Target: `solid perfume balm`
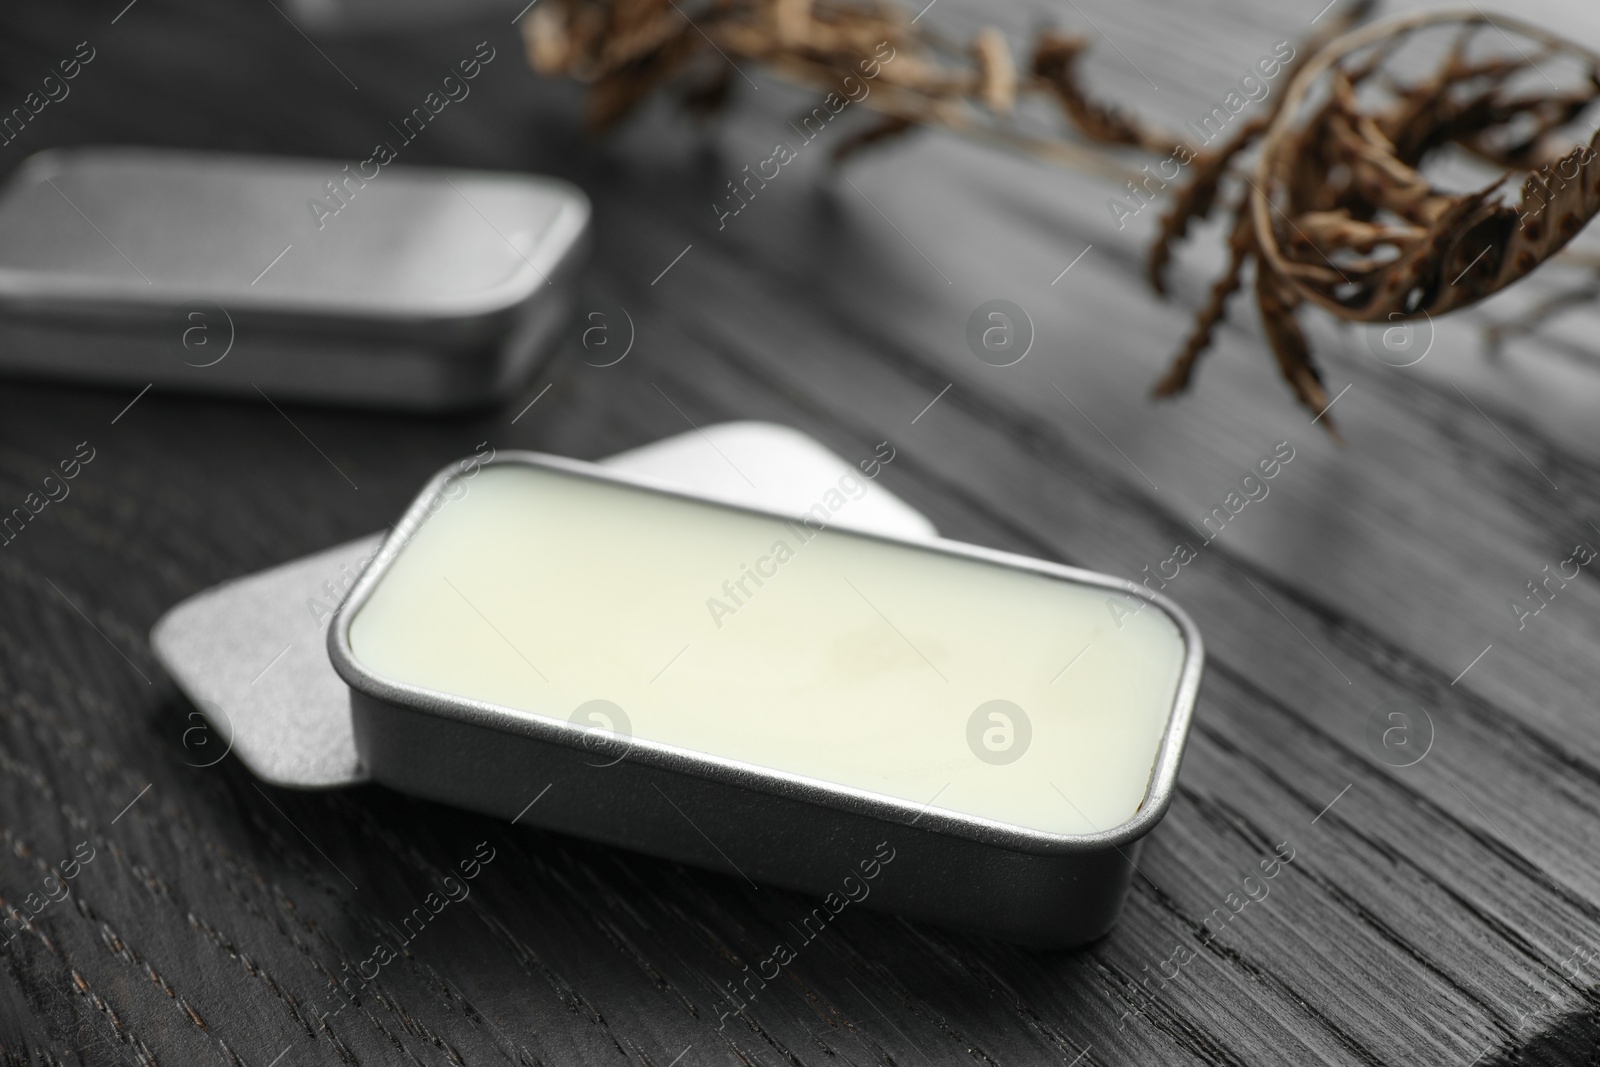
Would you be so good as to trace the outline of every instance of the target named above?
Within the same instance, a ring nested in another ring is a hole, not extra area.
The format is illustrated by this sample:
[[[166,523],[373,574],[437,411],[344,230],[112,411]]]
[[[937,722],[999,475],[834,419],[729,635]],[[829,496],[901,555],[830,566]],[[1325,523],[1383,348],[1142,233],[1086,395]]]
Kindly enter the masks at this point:
[[[473,479],[451,479],[409,527],[348,622],[348,653],[365,674],[425,695],[490,704],[516,716],[568,723],[582,707],[612,709],[604,724],[644,742],[995,824],[1053,835],[1087,835],[1122,827],[1141,809],[1176,706],[1191,698],[1189,639],[1169,611],[1112,611],[1134,594],[1055,569],[1026,569],[996,557],[850,532],[819,518],[867,487],[848,476],[808,518],[786,519],[542,465],[512,462],[487,465]]]

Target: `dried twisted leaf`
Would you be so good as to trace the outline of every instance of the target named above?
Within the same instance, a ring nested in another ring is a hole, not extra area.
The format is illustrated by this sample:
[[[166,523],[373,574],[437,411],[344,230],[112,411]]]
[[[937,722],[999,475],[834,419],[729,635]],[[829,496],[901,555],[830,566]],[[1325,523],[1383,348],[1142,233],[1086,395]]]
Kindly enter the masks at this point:
[[[774,22],[778,41],[780,45],[792,47],[809,45],[811,36],[810,29],[813,21],[811,0],[776,0],[774,7]]]
[[[1600,210],[1600,166],[1596,162],[1600,133],[1587,145],[1580,145],[1548,171],[1527,175],[1517,208],[1498,208],[1474,224],[1453,251],[1456,260],[1471,252],[1480,240],[1484,245],[1431,310],[1436,315],[1475,302],[1504,288],[1534,270],[1566,245]],[[1448,260],[1447,271],[1454,268],[1454,260]]]
[[[1163,150],[1177,140],[1150,128],[1136,118],[1093,99],[1080,86],[1077,74],[1077,61],[1089,45],[1086,36],[1045,30],[1036,40],[1032,63],[1033,74],[1047,86],[1076,130],[1090,140],[1099,144],[1140,146],[1153,150]]]
[[[1258,116],[1246,121],[1232,138],[1217,150],[1196,156],[1190,165],[1193,169],[1189,182],[1179,188],[1170,209],[1161,216],[1160,230],[1147,256],[1147,278],[1156,293],[1166,294],[1165,275],[1175,245],[1186,237],[1191,223],[1208,217],[1218,195],[1223,177],[1235,156],[1246,149],[1268,127],[1268,116]]]
[[[1251,216],[1236,207],[1234,226],[1229,238],[1229,261],[1226,270],[1213,284],[1208,301],[1197,315],[1195,324],[1187,341],[1153,391],[1157,397],[1171,397],[1188,388],[1196,364],[1203,353],[1209,348],[1215,328],[1225,319],[1227,302],[1240,286],[1243,268],[1255,251],[1255,241]]]
[[[997,29],[985,28],[973,39],[972,48],[976,69],[979,96],[990,109],[999,114],[1009,114],[1014,108],[1017,90],[1015,65],[1004,37]]]
[[[1407,247],[1415,244],[1427,234],[1423,227],[1386,225],[1352,218],[1347,208],[1329,211],[1308,211],[1295,218],[1293,248],[1297,251],[1330,247],[1368,252],[1385,245],[1401,244]]]
[[[550,6],[536,7],[524,19],[524,44],[527,60],[533,69],[542,74],[552,75],[567,73],[573,60],[576,46],[568,29],[568,19],[556,8]]]
[[[1301,403],[1308,409],[1318,413],[1318,418],[1330,433],[1337,437],[1337,430],[1331,416],[1327,413],[1328,399],[1320,373],[1313,363],[1308,342],[1294,312],[1301,299],[1293,286],[1271,271],[1259,270],[1256,276],[1257,304],[1268,343],[1283,376]]]
[[[1238,244],[1241,220],[1236,216],[1228,266],[1156,392],[1166,396],[1186,386],[1246,262],[1254,260],[1258,313],[1279,370],[1301,404],[1320,414],[1328,400],[1295,310],[1309,302],[1345,320],[1380,323],[1436,316],[1471,305],[1518,281],[1558,252],[1600,211],[1600,139],[1556,151],[1563,129],[1600,96],[1600,56],[1524,24],[1471,11],[1408,16],[1343,35],[1313,52],[1295,75],[1264,133],[1241,211],[1250,217],[1250,244]],[[1495,166],[1551,161],[1523,177],[1520,202],[1508,204],[1502,195],[1506,174],[1466,193],[1440,188],[1423,170],[1432,154],[1453,144]],[[1171,241],[1214,200],[1226,173],[1213,166],[1197,170],[1151,255],[1153,275],[1164,265]],[[1442,23],[1457,26],[1457,38],[1435,70],[1406,81],[1390,70],[1407,36]],[[1586,67],[1582,84],[1545,93],[1519,88],[1517,80],[1557,54],[1578,59]],[[1490,26],[1521,34],[1537,46],[1487,58],[1469,58],[1473,35]]]
[[[1600,138],[1572,149],[1552,166],[1525,176],[1520,202],[1514,205],[1495,199],[1503,178],[1473,192],[1449,193],[1434,186],[1416,167],[1430,150],[1494,133],[1496,116],[1514,121],[1529,112],[1528,98],[1518,96],[1508,108],[1484,107],[1467,122],[1460,108],[1441,108],[1431,114],[1432,127],[1415,107],[1418,97],[1437,98],[1436,84],[1458,74],[1490,82],[1489,97],[1501,92],[1510,72],[1534,63],[1524,56],[1466,65],[1458,44],[1424,91],[1404,91],[1391,111],[1375,115],[1361,111],[1352,77],[1333,64],[1371,39],[1378,28],[1371,28],[1331,45],[1290,88],[1288,99],[1305,92],[1321,66],[1329,71],[1332,97],[1300,134],[1284,137],[1282,121],[1269,133],[1259,163],[1251,203],[1261,254],[1261,268],[1291,283],[1300,296],[1350,321],[1383,322],[1443,314],[1482,300],[1528,274],[1575,236],[1600,209],[1600,168],[1595,161]],[[1329,146],[1351,175],[1346,189],[1325,181],[1313,190],[1298,171],[1305,166],[1305,143],[1314,138]],[[1572,114],[1573,92],[1556,92],[1548,99],[1550,115]],[[1387,260],[1355,260],[1348,253],[1390,249]],[[1600,86],[1591,67],[1587,102],[1593,101]],[[1405,153],[1389,136],[1404,131]],[[1469,26],[1488,22],[1477,16],[1460,20]]]

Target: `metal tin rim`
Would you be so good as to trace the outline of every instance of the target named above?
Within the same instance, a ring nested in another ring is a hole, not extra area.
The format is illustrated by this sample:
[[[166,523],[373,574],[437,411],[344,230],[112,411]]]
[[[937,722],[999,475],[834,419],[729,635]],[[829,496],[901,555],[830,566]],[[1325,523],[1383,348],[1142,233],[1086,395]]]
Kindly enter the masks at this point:
[[[1164,815],[1173,798],[1179,766],[1203,672],[1204,649],[1198,630],[1187,614],[1167,598],[1124,579],[942,538],[918,539],[850,529],[851,536],[1033,572],[1134,596],[1162,610],[1178,628],[1186,650],[1173,701],[1144,796],[1133,815],[1120,825],[1088,834],[1056,834],[923,805],[882,794],[634,737],[625,759],[680,773],[764,792],[892,823],[908,825],[1019,852],[1041,855],[1064,855],[1121,847],[1146,835]],[[567,721],[384,679],[361,663],[350,648],[349,627],[405,544],[426,519],[430,504],[460,468],[453,463],[428,480],[339,608],[328,630],[327,647],[333,667],[352,688],[383,701],[493,730],[524,735],[572,748],[582,748],[585,731]],[[652,478],[612,470],[582,461],[530,451],[507,451],[480,466],[529,466],[792,522],[795,516],[757,506],[714,501]]]

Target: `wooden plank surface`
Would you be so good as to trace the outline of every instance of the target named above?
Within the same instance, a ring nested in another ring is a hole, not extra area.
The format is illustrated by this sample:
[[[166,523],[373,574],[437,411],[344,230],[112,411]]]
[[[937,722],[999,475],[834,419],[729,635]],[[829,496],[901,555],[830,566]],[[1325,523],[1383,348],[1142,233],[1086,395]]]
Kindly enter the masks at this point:
[[[765,152],[807,96],[762,79],[719,127],[699,129],[662,104],[605,141],[581,132],[576,91],[529,75],[508,16],[307,41],[271,4],[142,0],[67,11],[31,5],[1,15],[4,99],[19,98],[81,39],[98,49],[70,97],[43,112],[0,162],[58,143],[153,143],[351,159],[485,38],[501,56],[404,161],[538,170],[574,179],[595,199],[597,253],[584,300],[622,304],[638,328],[634,353],[613,368],[585,366],[574,342],[505,410],[443,420],[296,407],[293,421],[360,489],[353,489],[272,407],[152,392],[124,411],[134,392],[6,381],[0,388],[0,493],[19,500],[85,439],[96,451],[71,493],[0,551],[0,891],[8,904],[38,890],[46,865],[93,848],[69,896],[0,950],[0,1055],[11,1063],[947,1064],[1593,1062],[1600,941],[1600,730],[1596,730],[1600,593],[1587,569],[1522,630],[1507,603],[1580,541],[1600,542],[1595,315],[1584,311],[1490,359],[1477,331],[1531,298],[1518,292],[1440,327],[1430,359],[1403,371],[1376,361],[1361,333],[1314,325],[1348,446],[1335,447],[1288,398],[1248,317],[1225,329],[1192,397],[1156,405],[1146,395],[1219,258],[1203,240],[1182,260],[1170,305],[1151,297],[1139,275],[1149,218],[1118,232],[1100,182],[932,134],[829,171],[815,148],[720,232],[709,204],[727,179]],[[1169,588],[1203,628],[1211,661],[1175,805],[1143,850],[1126,913],[1112,936],[1081,952],[1047,954],[853,910],[723,1028],[724,988],[811,906],[806,898],[412,800],[377,787],[310,795],[259,787],[235,762],[194,769],[182,742],[190,710],[151,658],[146,633],[163,609],[210,585],[383,527],[434,469],[488,441],[592,458],[684,430],[685,420],[763,418],[798,426],[848,457],[887,437],[900,453],[884,480],[953,537],[1131,576],[1166,556],[1259,458],[1286,441],[1296,457]],[[1088,72],[1110,99],[1179,121],[1278,39],[1298,37],[1315,13],[1241,0],[1170,9],[1155,2],[987,7],[942,0],[936,17],[958,34],[990,19],[1021,36],[1041,16],[1104,34]],[[333,1015],[332,984],[481,841],[496,854],[479,879],[350,1008]],[[1026,307],[1039,341],[1015,368],[990,368],[965,350],[965,318],[992,297]],[[1390,767],[1370,739],[1371,720],[1400,698],[1427,710],[1433,746],[1415,766]],[[1295,858],[1213,938],[1203,923],[1283,841]],[[1600,41],[1600,14],[1551,0],[1521,13]]]

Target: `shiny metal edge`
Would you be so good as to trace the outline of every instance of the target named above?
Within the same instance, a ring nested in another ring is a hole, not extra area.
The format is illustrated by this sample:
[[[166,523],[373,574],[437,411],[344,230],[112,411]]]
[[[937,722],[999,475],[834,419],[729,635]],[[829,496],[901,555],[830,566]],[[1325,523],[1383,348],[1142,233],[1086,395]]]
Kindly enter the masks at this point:
[[[1186,648],[1171,711],[1150,774],[1145,795],[1134,815],[1118,826],[1088,834],[1060,835],[1012,825],[635,737],[624,759],[738,789],[756,789],[776,796],[893,825],[910,826],[1014,852],[1043,856],[1095,853],[1133,843],[1149,832],[1164,815],[1174,795],[1176,779],[1203,673],[1204,649],[1197,627],[1184,611],[1167,598],[1124,579],[941,538],[914,538],[854,529],[853,534],[882,542],[1046,575],[1140,598],[1162,610],[1178,628]],[[568,722],[388,680],[362,665],[350,648],[349,626],[402,549],[427,516],[430,503],[457,469],[454,464],[434,475],[411,505],[340,607],[328,630],[328,655],[336,671],[357,693],[397,707],[582,751],[586,731]],[[483,465],[528,465],[706,504],[705,498],[654,478],[606,469],[594,464],[536,452],[506,452]],[[716,505],[770,518],[792,518],[775,509],[717,500]]]
[[[580,187],[559,178],[517,172],[391,164],[389,173],[406,180],[446,179],[481,180],[524,186],[560,196],[564,202],[523,261],[526,267],[496,289],[462,299],[455,305],[421,313],[412,308],[398,310],[373,308],[337,310],[325,304],[299,304],[269,292],[234,287],[224,295],[229,307],[242,313],[263,312],[340,322],[407,321],[419,324],[474,319],[511,311],[533,298],[554,279],[571,273],[573,261],[581,259],[589,238],[593,205]],[[184,300],[218,300],[222,293],[126,283],[70,282],[57,278],[42,283],[29,272],[0,267],[0,306],[21,311],[38,299],[52,311],[65,303],[87,303],[107,309],[124,308],[130,311],[163,311]],[[0,187],[0,198],[61,173],[65,164],[84,156],[185,159],[200,163],[218,161],[278,170],[326,165],[332,160],[181,149],[91,145],[42,149],[26,158]]]

